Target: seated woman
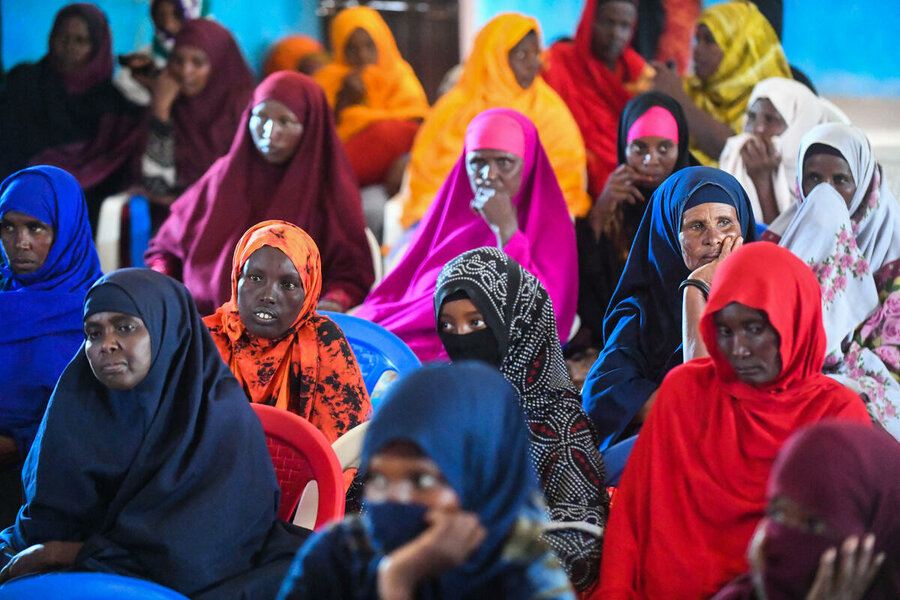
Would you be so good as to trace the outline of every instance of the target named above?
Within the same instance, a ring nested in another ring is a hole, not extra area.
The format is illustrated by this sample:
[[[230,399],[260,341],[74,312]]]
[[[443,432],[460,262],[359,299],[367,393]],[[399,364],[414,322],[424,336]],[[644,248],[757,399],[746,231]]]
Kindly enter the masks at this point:
[[[152,93],[150,128],[142,164],[142,184],[152,201],[165,207],[202,176],[218,158],[227,153],[241,122],[241,116],[252,94],[254,77],[232,35],[218,23],[205,19],[195,19],[185,23],[179,31],[167,67],[156,77]],[[168,212],[163,208],[161,218]]]
[[[0,581],[26,574],[63,569],[110,572],[152,580],[191,597],[203,600],[233,598],[264,599],[273,597],[292,557],[308,532],[277,520],[279,490],[261,424],[220,356],[185,287],[170,278],[146,269],[124,269],[100,278],[88,293],[84,305],[84,345],[63,373],[54,392],[23,473],[27,500],[14,525],[0,533]]]
[[[470,362],[460,364],[426,366],[394,383],[372,421],[364,440],[361,461],[366,479],[364,497],[368,508],[365,516],[348,518],[311,537],[298,554],[279,595],[279,600],[380,598],[428,600],[442,598],[473,600],[487,598],[574,600],[575,596],[562,568],[539,536],[547,520],[528,452],[528,440],[514,390],[493,367]]]
[[[743,132],[728,139],[719,159],[719,167],[733,175],[740,181],[750,197],[756,222],[769,224],[797,200],[794,184],[797,171],[797,156],[802,136],[818,124],[833,121],[848,121],[831,104],[815,95],[809,88],[799,82],[782,78],[769,78],[756,85],[749,99]]]
[[[576,235],[579,258],[579,288],[578,313],[587,339],[576,345],[583,347],[587,345],[599,348],[603,346],[603,318],[623,270],[633,241],[651,195],[673,173],[697,162],[688,152],[689,136],[684,114],[677,102],[661,92],[652,91],[637,96],[627,103],[618,124],[618,140],[616,146],[618,165],[607,179],[587,218],[576,220]]]
[[[106,17],[97,7],[83,2],[63,7],[56,16],[50,36],[48,53],[37,63],[18,65],[7,74],[0,96],[0,178],[5,178],[29,165],[54,165],[72,173],[87,195],[90,223],[96,223],[102,199],[131,183],[143,138],[143,108],[128,101],[112,84],[113,64],[111,35]]]
[[[900,503],[900,480],[884,474],[900,472],[900,444],[878,429],[847,422],[831,422],[808,427],[792,436],[779,452],[769,476],[766,517],[761,520],[751,540],[748,556],[752,575],[741,576],[715,596],[713,600],[787,600],[799,598],[818,600],[841,597],[850,600],[885,600],[900,597],[900,555],[896,550],[900,534],[900,522],[895,509]]]
[[[304,35],[290,35],[275,43],[268,54],[262,70],[265,77],[279,71],[298,71],[307,75],[311,76],[328,62],[329,58],[323,46],[314,38]]]
[[[629,44],[637,21],[637,3],[633,0],[587,0],[573,41],[557,41],[546,51],[546,63],[542,73],[544,79],[562,98],[572,113],[584,140],[587,153],[588,190],[592,198],[597,198],[610,175],[616,167],[616,126],[628,101],[635,95],[650,89],[655,72]]]
[[[559,339],[567,339],[575,315],[577,268],[574,232],[559,185],[534,125],[522,114],[506,109],[491,109],[477,116],[468,127],[462,154],[416,231],[400,262],[371,293],[355,315],[377,322],[403,339],[423,362],[447,356],[435,329],[433,300],[438,273],[446,263],[465,251],[484,246],[499,247],[540,280],[549,292],[557,321]]]
[[[91,235],[83,193],[73,177],[57,167],[30,167],[7,178],[0,187],[0,239],[3,253],[0,265],[0,310],[4,325],[0,330],[0,437],[0,526],[5,527],[13,523],[22,501],[21,469],[35,436],[48,401],[60,375],[83,341],[81,309],[88,289],[101,274],[99,261]]]
[[[429,108],[425,93],[412,68],[401,56],[391,31],[378,12],[368,7],[361,6],[341,10],[330,24],[330,41],[335,60],[318,71],[314,78],[323,88],[334,111],[338,135],[344,144],[360,186],[383,183],[394,162],[409,152],[415,135]]]
[[[673,174],[654,193],[637,233],[621,279],[611,301],[604,324],[605,345],[586,379],[582,392],[584,407],[598,431],[602,448],[624,437],[642,422],[666,373],[682,362],[682,281],[696,277],[700,269],[710,282],[720,262],[742,243],[756,241],[756,228],[746,194],[738,182],[727,173],[708,167],[688,167]]]
[[[549,295],[537,279],[497,248],[479,248],[464,253],[448,263],[441,271],[434,297],[434,307],[438,333],[452,361],[475,359],[496,366],[516,390],[531,442],[531,454],[553,521],[586,523],[585,529],[558,529],[548,532],[546,539],[564,565],[576,590],[584,592],[597,583],[602,546],[602,531],[605,526],[609,502],[604,486],[605,473],[593,428],[580,406],[580,397],[565,368]]]
[[[541,77],[539,26],[535,19],[514,13],[505,13],[497,16],[487,23],[478,34],[457,84],[437,101],[422,126],[413,145],[408,173],[408,188],[401,190],[399,197],[403,207],[401,225],[407,229],[423,218],[453,168],[454,163],[463,149],[466,128],[475,116],[490,108],[503,107],[518,111],[534,123],[557,177],[570,213],[575,216],[584,216],[589,210],[590,200],[586,192],[586,162],[584,145],[576,123],[564,102]]]
[[[672,370],[662,383],[656,401],[630,455],[611,512],[601,572],[602,598],[708,598],[746,568],[745,550],[756,523],[764,514],[766,482],[777,451],[792,432],[803,426],[831,417],[870,423],[864,405],[853,392],[821,373],[826,349],[819,286],[810,268],[788,251],[768,242],[745,245],[719,266],[700,328],[710,357],[689,362]]]
[[[231,297],[231,257],[239,239],[251,225],[270,219],[284,220],[302,227],[314,240],[323,256],[323,294],[319,307],[342,312],[360,303],[374,280],[373,262],[367,241],[357,185],[339,139],[335,134],[329,107],[319,86],[304,74],[284,71],[267,77],[257,88],[242,117],[232,148],[172,205],[170,215],[151,242],[145,256],[146,265],[182,279],[194,297],[201,314],[209,315]]]
[[[822,289],[827,347],[826,372],[860,394],[866,400],[872,418],[900,440],[900,336],[896,335],[899,311],[896,307],[900,299],[900,209],[876,160],[869,141],[861,130],[849,125],[831,123],[816,126],[803,137],[799,152],[801,168],[796,181],[802,196],[773,223],[765,237],[789,249],[811,266],[818,277]]]
[[[204,319],[223,358],[252,401],[272,405],[299,415],[313,423],[331,442],[369,417],[371,404],[354,354],[340,329],[330,318],[315,313],[322,286],[321,260],[315,242],[299,227],[283,221],[265,221],[250,228],[239,241],[234,254],[231,299],[211,315]]]
[[[691,152],[705,165],[715,166],[728,138],[740,132],[752,90],[758,82],[771,77],[791,78],[791,70],[774,30],[755,4],[746,0],[732,0],[706,8],[701,14],[695,33],[696,43],[693,50],[694,74],[682,82],[676,72],[656,63],[655,89],[665,92],[677,100],[685,111],[691,136]]]

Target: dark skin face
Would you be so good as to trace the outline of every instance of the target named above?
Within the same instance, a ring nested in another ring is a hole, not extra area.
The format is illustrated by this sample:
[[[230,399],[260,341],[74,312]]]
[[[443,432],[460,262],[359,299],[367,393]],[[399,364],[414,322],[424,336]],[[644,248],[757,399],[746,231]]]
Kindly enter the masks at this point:
[[[536,31],[531,31],[522,38],[508,53],[508,62],[517,82],[522,89],[529,89],[541,70],[540,47]]]
[[[697,77],[702,80],[706,80],[712,77],[716,72],[724,56],[723,49],[719,46],[708,27],[704,24],[697,25],[695,36],[695,45],[693,50],[694,70]]]
[[[597,58],[613,68],[631,39],[632,33],[637,20],[637,10],[633,2],[623,1],[615,1],[599,4],[596,9],[591,42],[591,52]]]
[[[93,374],[106,387],[116,390],[129,390],[138,385],[148,374],[152,361],[151,337],[141,318],[118,312],[100,312],[89,316],[84,320],[85,352]]]
[[[209,58],[203,50],[190,46],[178,46],[173,51],[168,64],[170,71],[181,86],[181,93],[188,97],[196,96],[204,90],[210,77],[211,65]]]
[[[55,239],[55,233],[52,226],[29,215],[16,211],[7,211],[0,220],[0,238],[12,271],[17,274],[29,274],[38,271],[46,260]]]
[[[752,385],[763,385],[773,381],[781,374],[782,364],[780,353],[780,336],[770,322],[765,312],[736,302],[733,302],[715,313],[713,317],[716,330],[716,339],[718,347],[734,370],[739,380]]]
[[[826,183],[832,186],[842,197],[849,209],[858,185],[853,178],[849,164],[841,157],[828,154],[814,154],[807,156],[803,163],[802,180],[802,191],[805,198],[819,183]]]
[[[356,28],[348,37],[344,47],[344,57],[347,64],[352,67],[361,68],[370,65],[376,64],[378,60],[378,51],[375,42],[368,32],[361,28]]]
[[[88,24],[82,16],[72,15],[63,21],[57,29],[51,40],[51,51],[63,73],[71,73],[76,71],[86,64],[91,59],[92,45]]]
[[[473,191],[480,187],[491,188],[505,193],[511,198],[515,197],[521,186],[524,162],[522,158],[506,151],[490,149],[480,149],[466,153],[466,169]]]
[[[682,226],[679,236],[683,259],[688,269],[692,271],[717,259],[720,255],[725,237],[741,237],[741,230],[735,208],[727,204],[711,202],[698,205],[684,211],[682,218]]]
[[[418,504],[434,509],[458,511],[460,507],[460,501],[456,493],[446,480],[438,465],[415,445],[409,442],[393,442],[372,456],[369,462],[364,492],[365,499],[369,502],[391,502],[403,504]]]
[[[255,106],[252,111],[249,121],[249,127],[255,147],[266,161],[273,164],[285,164],[293,157],[302,138],[304,127],[294,112],[281,102],[271,99],[267,99]]]
[[[744,133],[751,133],[763,138],[769,138],[783,134],[788,127],[782,116],[768,98],[759,98],[747,109],[747,120],[744,129]]]
[[[180,30],[183,22],[173,2],[163,1],[156,4],[153,8],[151,15],[155,28],[160,31],[164,32],[170,37],[174,37]]]
[[[649,179],[636,181],[641,191],[652,192],[672,173],[678,157],[678,147],[671,139],[659,136],[645,136],[633,140],[625,149],[626,163],[640,175]]]
[[[438,327],[439,331],[457,335],[463,335],[488,328],[483,316],[470,299],[459,299],[443,303],[438,318]]]
[[[305,292],[299,273],[290,260],[281,250],[270,246],[263,246],[252,254],[243,267],[237,284],[237,302],[239,315],[247,330],[251,335],[269,339],[278,339],[286,333],[301,312],[305,297]]]

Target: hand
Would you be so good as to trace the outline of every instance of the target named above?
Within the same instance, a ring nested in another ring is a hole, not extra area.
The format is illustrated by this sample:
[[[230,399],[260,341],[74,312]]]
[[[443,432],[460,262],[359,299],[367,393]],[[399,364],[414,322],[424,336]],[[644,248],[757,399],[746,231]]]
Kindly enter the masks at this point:
[[[651,66],[657,71],[653,83],[653,89],[667,94],[678,100],[684,94],[682,81],[676,70],[670,68],[661,62],[657,61],[650,61]]]
[[[718,267],[725,258],[743,245],[743,239],[741,236],[728,236],[723,241],[721,247],[719,256],[714,260],[696,269],[690,274],[689,278],[704,281],[707,285],[712,286],[715,273]]]
[[[171,107],[180,92],[181,84],[172,73],[169,69],[164,69],[156,78],[153,85],[152,94],[152,108],[154,116],[160,121],[164,123],[168,122],[170,118]]]
[[[518,223],[515,208],[512,204],[509,194],[494,187],[477,187],[475,196],[470,205],[472,209],[482,216],[498,238],[498,243],[501,249],[518,230]]]
[[[366,96],[366,88],[361,76],[361,71],[357,70],[352,72],[345,76],[341,87],[337,93],[335,103],[335,114],[346,108],[350,106],[362,104]]]
[[[318,311],[327,311],[341,313],[345,312],[343,306],[338,302],[332,299],[324,298],[319,301],[317,308]]]
[[[50,541],[43,544],[33,545],[16,554],[0,572],[0,584],[10,579],[29,574],[58,570],[72,565],[83,543],[77,542]]]
[[[782,157],[775,148],[771,139],[757,136],[753,136],[746,141],[740,151],[746,169],[748,174],[753,179],[764,177],[769,177],[776,172],[781,163]]]
[[[633,205],[645,201],[644,196],[636,186],[635,183],[642,180],[649,180],[650,178],[639,175],[636,171],[626,164],[621,164],[609,176],[601,193],[593,204],[588,216],[589,223],[598,240],[601,235],[602,231],[620,205],[624,203]]]
[[[0,435],[0,467],[4,467],[8,465],[12,465],[20,460],[18,448],[12,436]]]
[[[874,535],[868,534],[863,539],[861,544],[858,536],[849,536],[842,545],[839,559],[837,548],[831,548],[823,553],[815,579],[806,600],[857,600],[862,599],[886,558],[884,552],[874,555]]]

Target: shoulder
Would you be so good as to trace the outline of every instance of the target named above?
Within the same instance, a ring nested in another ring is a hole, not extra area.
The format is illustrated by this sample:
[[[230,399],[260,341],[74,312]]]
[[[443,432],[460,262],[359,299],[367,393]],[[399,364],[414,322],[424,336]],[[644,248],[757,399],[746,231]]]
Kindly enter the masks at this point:
[[[713,390],[718,384],[715,366],[711,358],[696,359],[680,365],[670,370],[663,378],[657,399],[657,404],[661,401],[665,404],[672,399],[687,395],[693,398],[698,396],[709,397],[710,393],[696,393],[700,390],[707,392]]]
[[[337,323],[327,316],[321,315],[317,315],[311,318],[311,323],[315,326],[317,336],[323,345],[330,345],[336,343],[348,343],[343,332]]]

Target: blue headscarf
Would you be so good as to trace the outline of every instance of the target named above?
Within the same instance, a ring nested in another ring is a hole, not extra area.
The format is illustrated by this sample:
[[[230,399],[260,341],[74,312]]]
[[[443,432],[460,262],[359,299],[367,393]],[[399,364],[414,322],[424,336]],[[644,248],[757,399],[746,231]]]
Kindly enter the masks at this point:
[[[459,496],[462,510],[475,513],[488,532],[486,540],[464,565],[442,577],[441,588],[455,592],[445,597],[461,597],[486,584],[505,568],[499,557],[503,545],[513,526],[526,507],[535,507],[535,500],[540,494],[529,454],[529,442],[515,391],[497,370],[483,363],[463,361],[459,363],[427,365],[401,379],[391,387],[383,403],[371,421],[363,446],[361,464],[365,468],[373,455],[393,441],[409,441],[416,445],[438,465],[447,481]]]
[[[688,167],[672,174],[653,194],[637,232],[622,276],[611,300],[604,322],[604,348],[587,376],[582,392],[584,409],[596,424],[603,448],[617,439],[669,370],[682,362],[681,301],[680,283],[691,274],[683,259],[679,237],[683,213],[687,208],[709,202],[725,203],[735,208],[745,244],[757,240],[756,228],[748,196],[738,181],[728,173],[711,167]]]
[[[146,269],[124,269],[102,277],[90,290],[84,307],[85,315],[109,310],[139,316],[149,332],[153,357],[147,376],[131,390],[118,391],[107,388],[94,377],[84,351],[80,351],[61,375],[22,473],[27,500],[14,525],[0,534],[0,539],[17,551],[48,540],[84,541],[73,569],[109,571],[150,579],[189,595],[259,565],[261,554],[276,523],[280,494],[262,428],[238,383],[225,365],[186,288],[171,278]],[[300,542],[298,538],[269,587],[273,596]]]
[[[33,273],[18,275],[12,272],[5,250],[0,250],[0,312],[4,324],[0,329],[0,428],[0,434],[14,437],[21,457],[27,454],[48,400],[58,378],[83,341],[81,309],[87,290],[101,275],[99,260],[92,240],[84,196],[78,182],[68,173],[55,167],[41,166],[26,169],[9,176],[0,186],[0,218],[10,210],[29,215],[53,226],[55,240],[42,267]]]

